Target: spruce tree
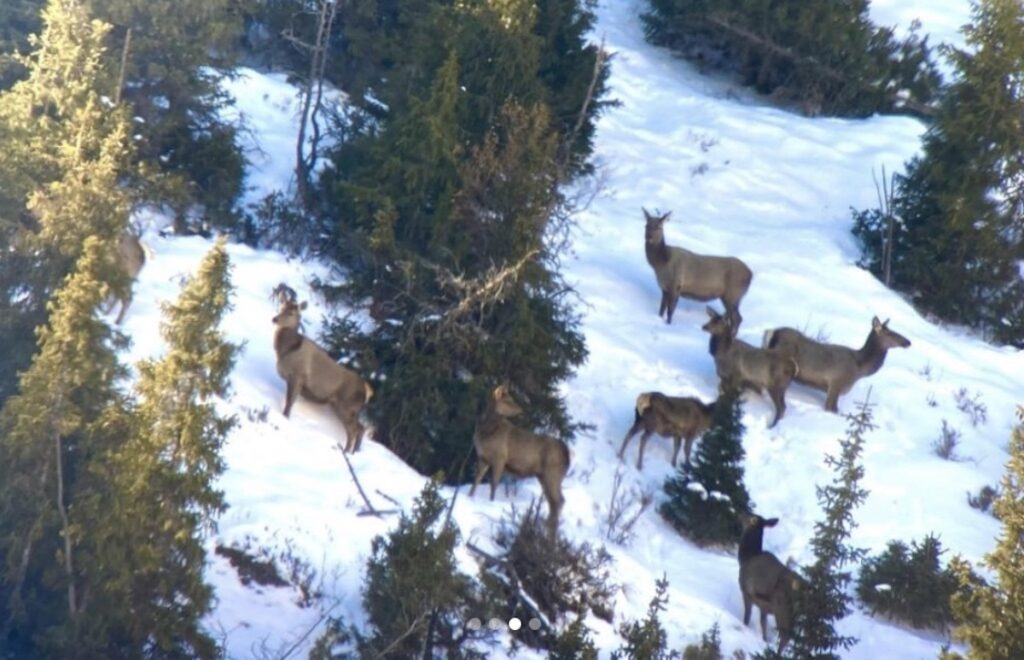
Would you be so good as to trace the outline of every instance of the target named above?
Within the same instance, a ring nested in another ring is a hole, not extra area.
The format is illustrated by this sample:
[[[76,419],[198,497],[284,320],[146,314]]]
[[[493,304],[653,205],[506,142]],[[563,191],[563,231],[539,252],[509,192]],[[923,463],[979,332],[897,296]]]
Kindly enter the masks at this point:
[[[109,409],[121,406],[115,385],[123,373],[109,344],[111,330],[94,314],[106,290],[101,281],[106,247],[98,238],[89,237],[74,272],[49,304],[50,321],[38,331],[39,350],[28,369],[20,375],[19,393],[9,399],[0,414],[0,556],[4,560],[0,592],[4,616],[0,643],[16,656],[67,655],[83,641],[81,623],[95,584],[88,538],[95,520],[79,515],[79,506],[96,501],[111,506],[111,489],[98,468],[109,449],[102,419]]]
[[[750,498],[743,483],[743,471],[742,463],[745,453],[742,446],[742,440],[745,429],[742,423],[742,406],[738,393],[734,390],[722,394],[715,406],[711,426],[701,440],[692,463],[684,463],[673,477],[669,478],[664,486],[667,497],[658,510],[676,530],[700,545],[713,544],[734,544],[741,534],[743,526],[741,516],[750,511]]]
[[[160,331],[168,347],[160,359],[141,362],[135,390],[139,401],[117,432],[129,438],[110,453],[102,468],[116,494],[113,510],[86,512],[111,524],[95,526],[97,565],[93,570],[103,578],[93,593],[90,620],[97,636],[109,640],[105,652],[120,656],[154,654],[164,657],[216,658],[216,645],[199,623],[212,607],[212,589],[202,580],[205,563],[204,541],[212,530],[214,517],[225,509],[223,495],[213,485],[225,468],[220,450],[235,420],[217,412],[217,401],[227,395],[230,375],[238,347],[226,341],[219,327],[230,306],[231,288],[226,244],[221,240],[205,256],[196,274],[187,280],[177,301],[163,304],[164,320]]]
[[[952,599],[954,615],[960,624],[954,630],[954,636],[968,645],[968,658],[981,660],[1024,657],[1024,407],[1017,407],[1019,423],[1013,432],[1010,442],[1010,456],[1002,483],[1002,492],[995,505],[996,514],[1002,524],[1002,532],[993,551],[986,556],[985,562],[995,573],[995,584],[979,584],[969,566],[962,559],[951,562],[958,575],[961,589]]]
[[[818,499],[823,508],[824,519],[815,524],[815,533],[811,543],[815,560],[813,564],[804,567],[803,574],[806,580],[796,592],[792,640],[781,656],[776,650],[767,650],[757,657],[770,659],[789,657],[839,660],[838,651],[849,648],[857,642],[856,638],[840,635],[835,629],[834,624],[851,612],[852,596],[846,591],[851,579],[851,567],[862,560],[865,551],[849,545],[848,541],[855,525],[853,511],[868,495],[860,485],[864,472],[860,459],[866,434],[874,427],[870,405],[864,401],[857,412],[846,415],[848,424],[845,438],[840,439],[840,452],[838,456],[826,456],[825,463],[833,468],[835,476],[831,485],[817,488]]]
[[[667,592],[668,584],[667,578],[663,577],[656,581],[656,593],[649,605],[647,616],[641,621],[623,623],[619,631],[626,643],[611,654],[612,660],[664,660],[679,659],[679,652],[668,650],[667,634],[660,620],[660,613],[665,611],[668,600]]]
[[[908,163],[905,176],[897,178],[892,210],[898,222],[892,245],[891,286],[910,294],[916,305],[942,319],[983,329],[998,341],[1024,347],[1024,287],[1017,264],[1024,253],[1024,193],[1019,183],[1024,175],[1024,132],[1021,120],[1024,113],[1024,8],[1018,0],[979,0],[973,4],[972,22],[964,28],[968,50],[951,50],[951,62],[958,75],[943,93],[936,117],[924,137],[923,154]],[[857,212],[854,230],[865,250],[866,262],[876,274],[881,272],[881,214]]]

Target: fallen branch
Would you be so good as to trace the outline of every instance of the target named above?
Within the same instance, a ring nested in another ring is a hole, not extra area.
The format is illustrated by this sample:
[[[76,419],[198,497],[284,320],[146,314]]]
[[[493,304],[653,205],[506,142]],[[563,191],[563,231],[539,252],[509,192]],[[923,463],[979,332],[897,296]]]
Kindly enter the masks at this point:
[[[358,491],[365,503],[366,509],[357,515],[371,515],[382,518],[385,513],[396,513],[392,510],[386,512],[380,511],[373,506],[361,485],[346,452],[339,442],[338,447],[341,452]]]

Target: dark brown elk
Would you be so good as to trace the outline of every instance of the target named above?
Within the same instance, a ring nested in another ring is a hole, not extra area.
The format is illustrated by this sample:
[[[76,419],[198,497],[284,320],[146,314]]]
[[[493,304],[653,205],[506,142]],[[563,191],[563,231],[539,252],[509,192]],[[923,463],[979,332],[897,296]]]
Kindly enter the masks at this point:
[[[116,302],[120,302],[121,308],[115,323],[120,325],[133,298],[132,292],[133,284],[138,276],[146,261],[146,252],[139,238],[131,233],[125,233],[119,239],[116,257],[127,278],[123,287],[118,287],[114,294],[114,300],[109,304],[107,312]]]
[[[759,607],[762,638],[767,643],[767,618],[770,613],[775,618],[779,638],[777,651],[781,652],[791,637],[794,612],[795,592],[801,588],[803,581],[801,577],[782,563],[773,553],[762,550],[764,528],[775,526],[779,518],[765,519],[757,515],[751,515],[746,522],[740,541],[738,553],[739,567],[739,583],[744,605],[744,624],[749,626],[753,605]]]
[[[645,392],[637,396],[634,423],[625,436],[618,455],[621,460],[629,441],[642,430],[636,469],[642,469],[642,463],[647,441],[652,434],[673,438],[674,446],[671,463],[675,468],[683,439],[685,439],[685,462],[690,463],[691,449],[694,439],[709,429],[716,402],[706,404],[694,397],[671,397],[659,392]]]
[[[710,307],[706,307],[710,320],[701,327],[710,334],[709,351],[714,359],[717,373],[720,379],[720,391],[730,388],[739,389],[750,389],[758,393],[767,392],[775,407],[775,416],[768,428],[774,427],[783,416],[786,408],[785,392],[800,369],[794,359],[776,350],[758,348],[735,337],[735,331],[729,318],[719,314]]]
[[[666,245],[664,234],[664,225],[672,212],[653,216],[646,209],[642,209],[646,218],[645,243],[646,258],[656,274],[657,281],[662,293],[659,316],[665,316],[666,322],[670,323],[680,297],[704,302],[720,298],[734,327],[738,328],[742,320],[739,310],[739,304],[751,284],[752,273],[745,263],[734,257],[701,255],[680,247]]]
[[[875,373],[883,366],[889,348],[907,348],[912,344],[908,339],[888,327],[889,320],[881,323],[876,315],[872,320],[872,328],[863,346],[856,350],[842,345],[822,343],[809,338],[796,329],[786,327],[765,331],[763,346],[780,351],[794,358],[800,370],[795,379],[797,382],[826,392],[825,409],[832,412],[838,412],[838,398],[849,391],[859,379]]]
[[[522,414],[523,410],[512,397],[507,386],[502,385],[495,388],[489,398],[485,409],[477,421],[473,439],[477,457],[476,477],[470,492],[472,497],[489,468],[491,475],[490,500],[494,500],[497,486],[505,470],[518,477],[533,476],[538,478],[549,507],[548,526],[550,534],[554,536],[564,501],[561,486],[569,468],[570,454],[566,444],[558,439],[515,426],[507,419]]]
[[[371,385],[353,371],[335,362],[329,354],[313,341],[300,333],[301,311],[307,308],[307,302],[299,303],[282,298],[282,303],[278,314],[272,319],[275,326],[274,347],[277,358],[276,365],[277,371],[286,384],[286,398],[283,414],[289,418],[293,403],[300,393],[306,399],[318,404],[328,404],[345,427],[347,437],[345,451],[350,452],[358,451],[361,445],[364,428],[359,419],[360,413],[374,393]]]

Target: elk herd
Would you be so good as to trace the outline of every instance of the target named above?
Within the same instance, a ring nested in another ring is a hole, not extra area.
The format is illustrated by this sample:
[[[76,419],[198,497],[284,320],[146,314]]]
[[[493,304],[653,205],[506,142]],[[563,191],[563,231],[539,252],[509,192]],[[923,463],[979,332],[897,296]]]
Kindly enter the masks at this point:
[[[875,317],[861,349],[818,341],[789,326],[766,330],[758,347],[738,337],[743,319],[739,307],[753,280],[752,270],[737,257],[703,255],[666,243],[664,229],[670,213],[655,215],[645,210],[645,254],[662,294],[658,312],[670,325],[680,297],[701,302],[721,301],[722,313],[707,305],[708,320],[701,329],[709,334],[708,350],[718,376],[720,392],[733,388],[767,395],[775,409],[769,427],[777,425],[786,412],[785,394],[793,381],[825,392],[824,410],[838,412],[838,400],[860,379],[878,372],[890,348],[909,347],[911,342]],[[363,377],[338,363],[299,328],[306,302],[299,303],[293,290],[282,284],[273,291],[280,307],[273,320],[277,372],[287,385],[283,413],[287,418],[297,397],[329,406],[346,430],[346,452],[358,451],[365,428],[358,418],[375,391]],[[491,500],[503,474],[538,478],[549,509],[548,530],[554,536],[564,501],[562,484],[570,465],[570,451],[565,441],[518,426],[512,420],[523,412],[507,384],[498,384],[490,393],[471,438],[478,462],[470,497],[489,471]],[[780,650],[788,639],[792,618],[792,592],[800,587],[801,578],[762,547],[764,528],[774,526],[778,520],[750,515],[739,543],[739,583],[744,605],[744,621],[748,626],[753,605],[759,608],[764,639],[768,613],[775,617]],[[621,460],[632,438],[641,433],[636,468],[641,469],[648,439],[655,434],[673,439],[672,465],[676,466],[681,448],[689,464],[692,445],[711,425],[716,403],[689,396],[674,396],[650,390],[636,396],[633,424],[623,439],[618,455]]]

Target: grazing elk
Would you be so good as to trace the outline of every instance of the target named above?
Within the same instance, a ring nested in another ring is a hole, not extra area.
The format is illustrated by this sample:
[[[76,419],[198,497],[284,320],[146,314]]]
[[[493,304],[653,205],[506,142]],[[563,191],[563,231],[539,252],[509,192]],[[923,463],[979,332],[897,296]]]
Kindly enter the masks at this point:
[[[490,500],[494,500],[497,485],[505,471],[517,476],[536,476],[540,481],[544,495],[549,505],[548,528],[552,538],[557,528],[559,515],[564,503],[561,485],[569,469],[570,459],[569,449],[563,441],[515,426],[507,420],[524,412],[514,400],[504,384],[494,389],[481,416],[477,420],[473,440],[478,459],[475,480],[470,492],[471,497],[489,468],[491,472]]]
[[[673,438],[674,446],[671,464],[675,468],[683,439],[685,439],[685,462],[690,463],[691,449],[694,439],[709,428],[716,402],[706,404],[694,397],[671,397],[659,392],[645,392],[637,396],[634,423],[625,436],[618,455],[621,460],[628,443],[639,431],[643,430],[637,462],[637,469],[641,469],[645,448],[649,437],[653,434]]]
[[[146,252],[140,238],[130,233],[123,233],[119,240],[115,257],[127,277],[123,288],[119,287],[113,295],[113,299],[107,307],[108,313],[118,301],[122,304],[115,323],[117,325],[121,324],[133,297],[132,292],[134,281],[138,276],[146,261]]]
[[[353,371],[335,362],[328,353],[313,341],[300,333],[301,311],[307,308],[307,302],[298,303],[282,295],[279,313],[272,320],[275,325],[274,347],[277,358],[276,367],[279,374],[286,383],[286,398],[283,414],[289,418],[292,406],[298,394],[315,403],[328,404],[343,424],[347,435],[345,451],[350,452],[358,451],[361,445],[364,428],[359,419],[360,413],[374,393],[371,385]]]
[[[726,313],[733,323],[734,328],[738,328],[742,320],[739,310],[739,303],[749,288],[752,278],[752,272],[742,261],[734,257],[700,255],[680,247],[666,245],[664,235],[664,224],[672,213],[653,215],[643,208],[646,221],[645,236],[645,248],[647,261],[653,269],[662,292],[659,316],[665,315],[666,322],[670,323],[680,296],[703,302],[719,298],[725,307]]]
[[[710,320],[701,327],[710,334],[709,351],[714,359],[717,373],[720,379],[720,391],[730,388],[753,390],[758,393],[767,392],[775,407],[775,416],[768,428],[774,427],[783,416],[786,408],[785,393],[791,382],[799,371],[799,366],[793,358],[777,350],[757,348],[735,337],[735,330],[729,318],[719,314],[710,307],[706,307]]]
[[[763,347],[777,350],[795,359],[800,371],[795,378],[797,382],[826,392],[825,410],[838,413],[838,398],[848,392],[859,379],[875,373],[883,366],[889,348],[907,348],[912,344],[908,339],[888,327],[889,320],[881,323],[876,315],[872,320],[872,328],[863,346],[857,350],[842,345],[822,343],[809,338],[796,329],[786,327],[765,331]]]
[[[777,524],[778,518],[765,519],[757,515],[751,515],[746,522],[738,548],[739,582],[744,605],[744,624],[749,626],[753,604],[759,607],[762,638],[767,643],[767,618],[769,614],[774,615],[779,636],[778,650],[780,654],[791,637],[794,612],[795,592],[801,588],[803,580],[797,573],[787,567],[773,554],[762,549],[764,527],[772,527]]]

